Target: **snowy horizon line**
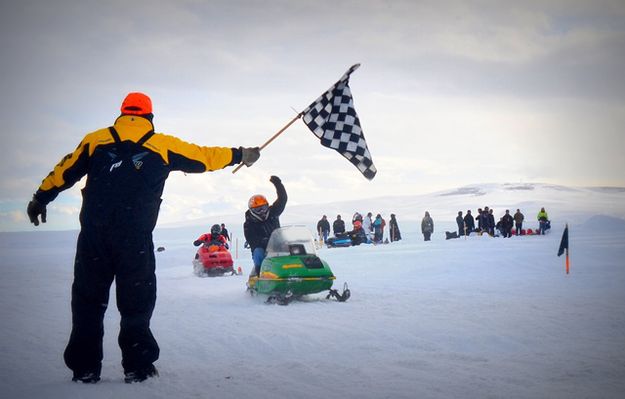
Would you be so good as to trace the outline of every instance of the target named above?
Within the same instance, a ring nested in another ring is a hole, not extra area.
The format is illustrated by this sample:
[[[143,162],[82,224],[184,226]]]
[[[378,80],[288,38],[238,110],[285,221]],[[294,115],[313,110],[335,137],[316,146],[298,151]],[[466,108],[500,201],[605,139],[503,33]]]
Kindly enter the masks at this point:
[[[289,203],[289,212],[282,216],[286,223],[295,222],[299,223],[310,218],[306,215],[325,214],[333,218],[333,213],[344,213],[346,208],[358,212],[369,211],[362,208],[378,209],[375,213],[395,213],[408,220],[416,218],[414,204],[440,210],[439,214],[444,217],[456,213],[459,199],[473,209],[476,198],[486,199],[490,194],[494,197],[486,201],[486,205],[507,202],[510,208],[518,206],[514,204],[548,201],[553,204],[564,200],[560,194],[565,192],[583,194],[576,201],[586,204],[586,208],[593,208],[599,198],[589,201],[587,193],[594,195],[607,195],[603,202],[613,203],[616,211],[611,213],[603,207],[596,208],[596,212],[603,211],[618,217],[625,217],[625,210],[618,206],[618,201],[608,196],[625,194],[625,187],[611,186],[570,186],[559,184],[532,182],[509,182],[505,183],[473,183],[422,194],[408,194],[386,195],[320,203]],[[243,216],[241,211],[236,212],[225,210],[223,212],[192,219],[183,219],[157,223],[157,229],[163,229],[185,227],[196,225],[205,225],[207,220],[218,218],[228,223],[235,223]],[[1,229],[0,233],[13,233],[35,231],[67,231],[78,230],[78,226],[65,229],[45,229],[46,225],[35,228],[26,222],[22,227],[14,229]],[[512,193],[523,193],[512,199],[501,200],[497,197]],[[466,210],[467,206],[461,206],[460,210]],[[429,198],[436,198],[436,201],[428,201]],[[495,206],[501,209],[501,204]],[[345,214],[344,218],[352,216]],[[536,193],[535,197],[530,193]]]

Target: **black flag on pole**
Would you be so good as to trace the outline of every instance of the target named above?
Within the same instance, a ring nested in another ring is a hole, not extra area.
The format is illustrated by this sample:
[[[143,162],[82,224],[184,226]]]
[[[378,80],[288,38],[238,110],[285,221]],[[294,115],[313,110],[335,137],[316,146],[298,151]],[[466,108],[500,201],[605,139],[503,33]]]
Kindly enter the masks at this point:
[[[361,65],[356,63],[345,73],[343,77],[302,112],[303,120],[308,127],[320,140],[322,145],[336,150],[358,168],[365,177],[371,181],[377,172],[374,165],[363,134],[358,116],[355,110],[349,84],[349,75]]]
[[[567,224],[564,231],[562,236],[560,246],[557,255],[560,256],[569,248],[568,237],[568,226]]]

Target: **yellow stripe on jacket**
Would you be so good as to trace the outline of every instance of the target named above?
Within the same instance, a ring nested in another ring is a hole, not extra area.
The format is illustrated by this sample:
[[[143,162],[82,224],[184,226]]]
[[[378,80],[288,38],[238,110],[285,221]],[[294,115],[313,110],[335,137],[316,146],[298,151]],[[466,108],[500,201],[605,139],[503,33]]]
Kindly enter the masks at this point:
[[[178,170],[190,173],[198,173],[221,169],[231,164],[233,157],[232,149],[227,147],[206,147],[186,142],[176,137],[161,133],[156,133],[142,146],[147,149],[158,154],[172,170]],[[92,156],[98,146],[113,144],[114,140],[108,128],[104,128],[87,134],[73,153],[67,155],[55,166],[53,171],[43,180],[39,190],[44,192],[51,191],[61,191],[68,188],[82,178],[88,171],[88,158]],[[146,118],[130,115],[122,115],[115,121],[114,128],[118,132],[121,141],[127,141],[138,142],[145,134],[153,129],[152,123]],[[176,164],[171,164],[173,156]],[[57,193],[52,194],[51,197],[55,197]]]

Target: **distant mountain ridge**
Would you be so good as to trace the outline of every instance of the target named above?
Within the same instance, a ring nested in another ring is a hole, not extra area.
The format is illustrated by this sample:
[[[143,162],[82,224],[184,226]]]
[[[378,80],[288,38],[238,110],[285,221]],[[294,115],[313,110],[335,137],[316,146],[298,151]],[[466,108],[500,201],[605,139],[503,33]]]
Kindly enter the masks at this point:
[[[518,207],[524,213],[527,221],[533,221],[541,207],[545,207],[551,218],[558,223],[583,223],[591,217],[597,215],[605,215],[625,220],[625,187],[570,187],[561,185],[538,183],[487,183],[468,185],[425,194],[398,196],[384,196],[352,200],[325,202],[320,198],[318,203],[310,204],[288,204],[281,218],[282,223],[314,224],[325,214],[332,222],[339,213],[345,221],[350,221],[354,212],[365,214],[371,211],[374,216],[379,213],[388,220],[391,213],[395,213],[400,221],[420,221],[425,211],[429,211],[435,221],[453,222],[459,210],[464,213],[470,208],[475,215],[476,209],[488,206],[495,211],[496,216],[502,216],[507,208],[513,214]],[[177,227],[197,225],[205,226],[217,222],[243,224],[243,211],[239,214],[231,214],[160,225],[160,227]]]

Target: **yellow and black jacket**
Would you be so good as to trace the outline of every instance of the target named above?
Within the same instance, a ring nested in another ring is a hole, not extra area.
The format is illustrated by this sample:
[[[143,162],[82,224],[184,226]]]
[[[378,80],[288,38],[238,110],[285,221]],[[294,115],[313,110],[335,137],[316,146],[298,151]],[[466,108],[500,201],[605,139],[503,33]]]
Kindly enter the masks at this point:
[[[220,169],[241,162],[241,150],[235,148],[199,146],[162,133],[154,133],[152,123],[144,117],[131,115],[122,115],[116,121],[113,127],[101,129],[86,135],[74,152],[64,157],[44,180],[35,195],[36,200],[45,205],[54,200],[60,192],[70,187],[87,174],[87,180],[83,191],[83,206],[81,212],[81,224],[100,225],[114,223],[135,223],[142,228],[152,229],[156,221],[165,181],[171,171],[181,171],[191,173],[198,173]]]

